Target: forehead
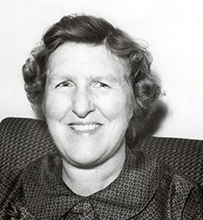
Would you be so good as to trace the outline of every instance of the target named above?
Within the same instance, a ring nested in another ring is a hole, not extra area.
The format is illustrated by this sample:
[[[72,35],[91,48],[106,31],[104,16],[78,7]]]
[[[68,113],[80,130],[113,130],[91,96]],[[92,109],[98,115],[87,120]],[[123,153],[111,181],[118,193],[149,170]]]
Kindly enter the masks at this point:
[[[107,72],[113,72],[119,75],[124,75],[128,72],[127,70],[127,66],[123,60],[114,55],[103,45],[95,46],[86,44],[72,43],[64,43],[55,50],[50,56],[48,60],[47,67],[51,72],[59,72],[63,69],[68,72],[73,70],[76,71],[80,71],[92,73],[96,74],[103,72],[109,73]]]

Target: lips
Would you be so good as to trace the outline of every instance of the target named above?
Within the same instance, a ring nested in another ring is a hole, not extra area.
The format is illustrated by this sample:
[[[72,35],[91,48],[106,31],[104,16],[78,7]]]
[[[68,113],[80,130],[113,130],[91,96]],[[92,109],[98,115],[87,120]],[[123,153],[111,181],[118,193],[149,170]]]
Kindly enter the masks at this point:
[[[101,126],[100,124],[96,123],[92,123],[90,124],[70,124],[69,126],[74,130],[80,132],[90,132],[94,131],[100,126]]]

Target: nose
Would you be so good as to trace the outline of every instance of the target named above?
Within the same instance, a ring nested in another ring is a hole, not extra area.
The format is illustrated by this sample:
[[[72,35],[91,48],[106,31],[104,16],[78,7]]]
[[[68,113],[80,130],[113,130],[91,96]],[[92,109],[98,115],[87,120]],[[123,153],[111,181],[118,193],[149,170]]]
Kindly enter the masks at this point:
[[[77,89],[74,94],[72,98],[72,111],[80,118],[85,118],[89,113],[94,111],[95,109],[93,102],[92,102],[90,93],[87,89],[85,90],[81,89]]]

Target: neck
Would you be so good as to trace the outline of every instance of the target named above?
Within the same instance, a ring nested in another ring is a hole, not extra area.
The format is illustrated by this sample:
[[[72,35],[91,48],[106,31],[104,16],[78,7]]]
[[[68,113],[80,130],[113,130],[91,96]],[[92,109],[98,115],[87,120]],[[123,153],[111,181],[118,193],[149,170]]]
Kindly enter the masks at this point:
[[[117,178],[121,171],[122,170],[125,159],[125,148],[121,148],[119,153],[117,153],[112,157],[108,160],[103,163],[96,166],[92,166],[91,168],[85,168],[72,165],[64,160],[62,160],[63,164],[63,172],[62,174],[63,180],[68,187],[75,193],[82,196],[88,196],[101,190],[105,188]]]

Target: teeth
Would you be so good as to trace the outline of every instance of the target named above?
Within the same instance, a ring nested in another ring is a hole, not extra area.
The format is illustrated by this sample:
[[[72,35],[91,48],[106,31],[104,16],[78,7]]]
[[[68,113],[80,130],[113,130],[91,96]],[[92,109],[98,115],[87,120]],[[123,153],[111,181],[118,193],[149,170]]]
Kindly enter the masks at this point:
[[[98,128],[99,126],[99,124],[89,124],[87,125],[71,125],[71,129],[72,128],[77,131],[88,132],[88,131],[92,131]]]

